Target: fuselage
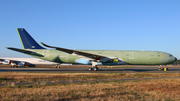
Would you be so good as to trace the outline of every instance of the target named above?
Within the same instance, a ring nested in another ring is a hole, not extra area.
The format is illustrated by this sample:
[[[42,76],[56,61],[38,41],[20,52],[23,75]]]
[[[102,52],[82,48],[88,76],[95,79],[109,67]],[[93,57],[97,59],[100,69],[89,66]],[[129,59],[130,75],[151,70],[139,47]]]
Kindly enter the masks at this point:
[[[10,58],[6,57],[0,57],[0,59],[9,60],[14,61],[25,62],[36,65],[55,65],[59,63],[57,63],[51,62],[40,59],[36,58],[18,58],[8,57]]]
[[[157,65],[168,64],[172,63],[177,60],[176,59],[173,55],[170,54],[165,52],[155,51],[124,51],[106,50],[77,50],[80,51],[88,53],[97,54],[102,56],[111,57],[116,57],[118,58],[118,62],[99,62],[98,65],[111,65],[124,64],[141,65]],[[49,61],[61,63],[75,63],[91,65],[91,64],[87,58],[87,57],[80,56],[72,54],[70,54],[56,50],[46,49],[26,49],[34,52],[31,54],[27,54],[34,57]]]
[[[56,50],[44,49],[46,48],[40,46],[29,34],[24,28],[17,28],[17,30],[24,48],[26,50],[14,48],[9,47],[8,49],[9,49],[23,53],[30,55],[34,57],[53,62],[62,63],[76,63],[81,64],[92,65],[93,68],[97,66],[98,65],[110,65],[127,64],[142,65],[140,64],[147,65],[156,65],[169,64],[175,61],[177,59],[168,53],[156,51],[127,51],[99,50],[75,50],[58,47],[51,46],[47,45],[42,42],[41,43],[42,45],[46,47],[55,49]]]

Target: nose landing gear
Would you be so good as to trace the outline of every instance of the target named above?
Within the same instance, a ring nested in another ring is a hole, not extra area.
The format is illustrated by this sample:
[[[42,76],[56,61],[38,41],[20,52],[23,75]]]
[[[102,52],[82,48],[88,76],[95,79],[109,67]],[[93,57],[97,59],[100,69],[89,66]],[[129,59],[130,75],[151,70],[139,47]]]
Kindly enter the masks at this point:
[[[159,67],[159,71],[167,71],[169,69],[167,68],[163,68],[161,64]]]

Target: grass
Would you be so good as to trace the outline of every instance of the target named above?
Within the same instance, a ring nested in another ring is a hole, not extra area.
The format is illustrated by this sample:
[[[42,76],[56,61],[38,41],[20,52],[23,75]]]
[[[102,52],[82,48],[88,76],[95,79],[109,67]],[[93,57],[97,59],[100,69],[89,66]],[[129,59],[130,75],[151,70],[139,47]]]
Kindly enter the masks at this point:
[[[104,79],[112,79],[135,78],[139,78],[156,77],[180,77],[180,74],[178,73],[104,73],[106,74],[102,73],[56,73],[52,74],[48,73],[34,73],[16,72],[1,72],[0,75],[0,81],[1,83],[14,82],[29,82],[44,81],[48,81],[65,80],[87,80]]]
[[[3,77],[0,77],[0,82],[1,82],[5,79]]]
[[[0,87],[0,100],[21,100],[25,101],[30,100],[34,100],[38,101],[45,100],[79,100],[83,101],[90,100],[123,100],[121,101],[130,100],[145,100],[149,101],[160,100],[170,101],[175,100],[180,100],[180,79],[161,79],[157,80],[143,80],[121,81],[100,81],[84,83],[83,82],[79,83],[73,83],[63,84],[51,85],[45,84],[43,85],[15,86]],[[105,73],[107,74],[99,73],[56,73],[52,74],[48,73],[33,73],[13,72],[4,72],[0,74],[0,83],[15,82],[25,82],[44,81],[67,80],[89,80],[104,79],[123,78],[121,79],[128,78],[132,78],[163,77],[179,77],[180,75],[179,73],[112,73]]]
[[[126,81],[106,82],[88,83],[72,84],[50,85],[42,86],[20,87],[10,87],[0,88],[0,98],[3,100],[54,100],[82,100],[80,101],[90,100],[133,100],[131,101],[138,100],[149,100],[147,101],[162,100],[168,101],[175,100],[179,100],[180,98],[179,93],[180,95],[180,79],[163,79],[159,80],[141,80],[137,82],[131,81]]]

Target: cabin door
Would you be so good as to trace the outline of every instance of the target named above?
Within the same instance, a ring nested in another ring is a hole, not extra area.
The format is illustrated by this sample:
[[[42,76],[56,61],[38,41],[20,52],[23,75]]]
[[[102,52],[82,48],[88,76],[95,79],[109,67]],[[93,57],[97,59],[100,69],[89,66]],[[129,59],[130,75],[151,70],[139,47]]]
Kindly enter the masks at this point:
[[[49,50],[44,50],[43,53],[44,57],[49,57]]]
[[[129,59],[134,59],[134,52],[129,52]]]

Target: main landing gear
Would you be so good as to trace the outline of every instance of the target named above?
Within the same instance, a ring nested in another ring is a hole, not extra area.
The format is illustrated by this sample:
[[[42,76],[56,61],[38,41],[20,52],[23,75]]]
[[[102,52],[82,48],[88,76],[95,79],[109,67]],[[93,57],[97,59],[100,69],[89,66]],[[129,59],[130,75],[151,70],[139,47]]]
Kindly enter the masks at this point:
[[[13,65],[14,66],[10,66],[10,68],[21,68],[21,66],[17,66]]]
[[[96,66],[92,66],[91,68],[90,66],[88,70],[91,71],[96,71],[100,69]]]
[[[95,71],[99,70],[98,66],[97,68],[97,61],[92,61],[91,64],[92,62],[92,67],[88,67],[90,68],[87,70],[92,71],[92,70]]]

